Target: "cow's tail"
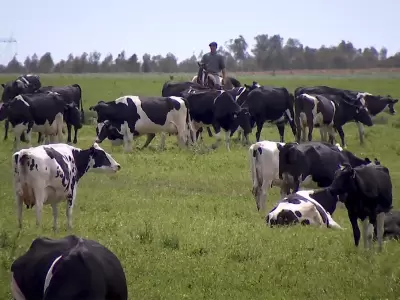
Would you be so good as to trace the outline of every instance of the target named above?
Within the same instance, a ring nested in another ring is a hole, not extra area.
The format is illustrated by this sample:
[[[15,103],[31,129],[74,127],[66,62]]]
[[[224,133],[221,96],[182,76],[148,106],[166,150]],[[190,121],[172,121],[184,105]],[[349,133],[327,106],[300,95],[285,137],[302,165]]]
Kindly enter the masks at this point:
[[[251,145],[249,149],[250,171],[251,169],[251,178],[253,186],[252,189],[252,193],[255,197],[257,195],[258,187],[262,185],[262,181],[260,177],[261,174],[258,174],[257,167],[257,163],[261,163],[259,162],[260,150],[260,146],[258,143],[254,143],[256,144]]]
[[[14,177],[15,190],[17,195],[23,195],[23,187],[26,181],[27,171],[27,167],[28,169],[27,163],[29,158],[29,154],[25,150],[21,150],[19,153],[15,153],[13,156],[13,162],[15,170],[13,171],[15,172]]]
[[[294,104],[295,100],[294,95],[290,93],[288,93],[288,102],[287,100],[288,106],[285,112],[287,118],[290,125],[292,129],[293,135],[296,136],[297,130],[298,130],[296,126],[295,117],[294,107],[295,103]]]
[[[78,88],[79,92],[79,103],[81,114],[81,122],[83,123],[85,119],[84,116],[83,102],[82,97],[82,90],[79,84],[74,84],[71,86]]]
[[[343,228],[335,221],[333,219],[329,213],[327,211],[327,227],[330,228],[335,229],[339,229],[343,230]]]

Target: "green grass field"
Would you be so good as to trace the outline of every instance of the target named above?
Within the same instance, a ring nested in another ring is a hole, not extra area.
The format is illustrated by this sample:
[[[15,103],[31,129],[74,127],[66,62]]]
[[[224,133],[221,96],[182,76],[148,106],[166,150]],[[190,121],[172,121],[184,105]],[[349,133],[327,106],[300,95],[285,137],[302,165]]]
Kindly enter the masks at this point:
[[[87,174],[80,180],[73,217],[74,234],[96,240],[108,247],[119,257],[126,273],[130,299],[333,299],[400,299],[400,248],[397,242],[387,242],[382,253],[368,252],[354,247],[351,228],[345,209],[337,209],[333,218],[347,230],[342,231],[298,226],[287,228],[267,228],[264,222],[265,213],[258,213],[251,192],[251,183],[247,154],[248,148],[232,142],[231,153],[227,152],[223,144],[216,150],[202,153],[178,148],[175,137],[168,137],[166,151],[158,151],[159,141],[157,136],[148,149],[135,150],[130,154],[123,153],[122,148],[112,148],[108,140],[101,144],[123,167],[116,175]],[[3,123],[0,128],[1,205],[0,230],[0,299],[10,299],[9,270],[14,259],[25,251],[36,236],[61,237],[66,235],[65,203],[60,206],[59,232],[53,234],[51,208],[45,206],[41,228],[36,228],[34,210],[23,209],[23,230],[18,234],[12,186],[11,160],[13,134],[3,143]],[[43,85],[61,85],[78,83],[82,86],[85,111],[100,100],[113,100],[122,95],[160,95],[162,84],[170,76],[68,75],[41,76]],[[399,207],[400,177],[400,115],[390,116],[385,111],[377,117],[379,123],[366,130],[366,146],[360,147],[356,125],[350,123],[344,127],[349,150],[362,157],[377,158],[390,169],[393,184],[394,208]],[[286,77],[241,77],[242,84],[257,80],[262,84],[288,87],[292,93],[297,86],[312,85],[326,85],[400,97],[399,79],[378,77],[372,78]],[[79,147],[89,147],[95,137],[95,125],[85,125],[79,136]],[[276,127],[266,127],[262,133],[262,139],[279,141]],[[273,188],[266,208],[271,208],[279,198],[278,188]],[[286,141],[294,141],[288,126],[285,135]],[[189,80],[192,75],[180,76],[175,79]],[[16,76],[0,77],[1,83]],[[205,141],[209,146],[213,141],[205,134]],[[143,145],[145,138],[140,138],[135,144]],[[254,131],[250,141],[255,142]],[[313,137],[319,139],[318,130]]]

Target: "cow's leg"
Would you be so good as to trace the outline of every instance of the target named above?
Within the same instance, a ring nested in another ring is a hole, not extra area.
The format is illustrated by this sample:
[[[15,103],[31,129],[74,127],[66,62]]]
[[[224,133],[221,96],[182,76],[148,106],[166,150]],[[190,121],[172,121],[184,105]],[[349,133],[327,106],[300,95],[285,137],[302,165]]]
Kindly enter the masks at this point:
[[[242,132],[241,128],[238,128],[238,135],[236,136],[238,136],[237,140],[240,141],[241,141],[242,137]]]
[[[207,130],[209,137],[213,137],[213,134],[210,128],[211,127],[207,127]]]
[[[161,132],[160,135],[160,149],[161,151],[165,150],[166,137],[166,133],[165,132]]]
[[[376,220],[377,232],[378,246],[378,250],[381,251],[382,251],[383,244],[384,226],[385,213],[382,212],[378,214]]]
[[[21,134],[25,131],[27,126],[23,124],[17,124],[13,129],[14,135],[15,137],[13,146],[15,151],[17,151],[19,150]],[[30,132],[29,134],[26,135],[30,135]],[[30,139],[29,140],[30,142]]]
[[[71,194],[67,195],[66,215],[67,219],[67,230],[71,230],[72,228],[72,216],[73,208],[76,196],[76,194],[75,189]]]
[[[17,212],[17,216],[18,226],[21,230],[22,226],[22,215],[23,203],[23,199],[19,196],[16,194],[15,193],[16,204]]]
[[[41,222],[41,220],[43,205],[45,201],[45,190],[44,188],[40,186],[41,187],[34,188],[35,207],[36,217],[36,225],[39,226],[40,226]],[[33,185],[37,186],[37,182]]]
[[[262,185],[258,194],[259,200],[258,198],[258,202],[260,206],[261,211],[264,211],[266,207],[266,203],[268,199],[267,192],[269,189],[271,185],[272,181],[268,181],[264,180],[263,181]]]
[[[341,144],[343,145],[340,145],[344,148],[346,148],[344,134],[343,128],[340,126],[338,127],[336,127],[336,129],[341,139]]]
[[[72,127],[71,124],[67,123],[67,144],[71,144],[71,131]]]
[[[221,130],[221,127],[218,125],[213,125],[215,131],[216,143],[213,144],[212,147],[214,149],[218,148],[220,144],[221,140],[220,134]]]
[[[154,139],[155,135],[154,133],[150,133],[148,134],[147,135],[146,141],[145,143],[141,149],[141,150],[147,147],[153,139]],[[160,147],[162,150],[164,146],[165,147],[165,133],[161,133],[161,142]],[[163,139],[164,137],[164,141]],[[164,142],[164,145],[163,144]]]
[[[333,125],[328,125],[327,128],[327,133],[329,140],[329,141],[333,146],[335,142],[335,131],[333,127]]]
[[[256,141],[258,142],[260,141],[260,137],[263,126],[263,123],[265,123],[261,121],[257,121],[256,124],[257,128],[256,135]]]
[[[282,123],[279,123],[275,125],[277,126],[280,137],[280,142],[284,143],[282,142],[284,142],[284,138],[285,124],[283,121]]]
[[[354,240],[355,246],[358,247],[360,239],[360,232],[357,221],[357,216],[353,213],[349,211],[348,210],[348,214],[350,222],[352,227]]]
[[[57,122],[55,123],[56,129],[56,134],[55,134],[57,137],[58,143],[63,143],[63,131],[64,119],[62,114],[57,114],[59,115],[56,115],[54,122]],[[70,131],[69,132],[70,134]]]
[[[358,122],[356,122],[358,127],[359,134],[360,144],[363,145],[364,143],[364,127],[362,123]]]
[[[57,203],[52,203],[51,206],[52,206],[53,220],[53,230],[56,231],[58,230],[58,208]]]
[[[299,143],[300,143],[302,130],[302,123],[300,119],[300,118],[301,117],[296,115],[295,120],[295,124],[297,128],[296,135],[296,142]]]
[[[227,130],[225,133],[225,140],[227,151],[230,151],[230,141],[232,133],[230,130]]]
[[[369,218],[365,218],[362,222],[362,238],[364,243],[364,247],[365,249],[369,249],[370,246],[369,241],[368,234],[369,222]]]
[[[124,129],[123,138],[124,150],[127,154],[128,153],[132,150],[133,134],[129,133],[131,132],[126,132],[130,130],[129,129],[127,130]]]
[[[312,141],[312,136],[314,127],[313,120],[312,118],[307,118],[308,122],[307,124],[308,128],[308,141]]]
[[[7,119],[5,120],[4,129],[5,131],[4,140],[7,140],[8,138],[9,122],[9,120]]]
[[[76,126],[74,126],[74,135],[73,144],[77,144],[77,135],[79,128]]]

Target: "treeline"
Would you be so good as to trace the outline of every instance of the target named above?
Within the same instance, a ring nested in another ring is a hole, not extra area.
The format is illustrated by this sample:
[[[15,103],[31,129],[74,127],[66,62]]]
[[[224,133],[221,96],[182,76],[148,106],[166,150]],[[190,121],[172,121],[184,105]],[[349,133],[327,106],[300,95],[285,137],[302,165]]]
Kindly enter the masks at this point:
[[[218,51],[225,56],[227,68],[230,72],[239,71],[245,72],[254,71],[309,69],[345,69],[382,68],[393,68],[400,67],[400,51],[391,57],[387,57],[387,50],[384,46],[379,50],[373,47],[361,49],[356,47],[350,42],[342,41],[336,46],[322,46],[318,49],[303,45],[299,40],[292,38],[285,41],[280,35],[261,34],[256,36],[254,48],[250,49],[246,40],[241,36],[226,42],[224,46],[220,46]],[[21,62],[14,57],[6,66],[0,64],[0,73],[76,73],[139,72],[161,72],[165,73],[184,72],[196,72],[198,68],[197,61],[201,59],[203,53],[195,54],[179,63],[173,53],[169,53],[165,56],[144,54],[141,60],[136,54],[128,55],[123,51],[116,57],[109,53],[103,58],[101,53],[96,52],[85,53],[78,56],[69,55],[66,60],[54,62],[50,51],[39,57],[35,54]]]

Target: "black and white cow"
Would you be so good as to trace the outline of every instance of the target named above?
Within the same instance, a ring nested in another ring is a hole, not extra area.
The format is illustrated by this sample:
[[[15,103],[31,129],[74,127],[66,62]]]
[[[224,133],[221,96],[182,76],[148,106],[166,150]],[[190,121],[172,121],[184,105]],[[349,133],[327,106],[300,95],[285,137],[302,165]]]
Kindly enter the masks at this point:
[[[68,113],[64,114],[64,120],[67,125],[68,136],[67,137],[67,142],[71,144],[71,126],[74,126],[74,136],[73,143],[76,144],[77,142],[77,134],[78,130],[82,127],[82,123],[84,122],[84,115],[82,97],[82,90],[79,84],[73,84],[68,86],[48,86],[42,87],[35,92],[40,93],[44,93],[55,92],[59,94],[67,104],[74,103],[77,108],[80,109],[80,117],[78,120],[75,115],[71,115]],[[39,132],[38,144],[40,142],[41,136]]]
[[[363,222],[362,231],[365,249],[372,247],[373,229],[373,224],[376,224],[377,236],[379,246],[379,250],[382,250],[385,213],[388,213],[392,208],[392,183],[388,168],[381,165],[373,165],[353,167],[349,164],[343,163],[335,173],[334,179],[332,183],[327,189],[333,196],[341,195],[347,209],[349,218],[352,226],[355,246],[359,246],[360,232],[357,222],[359,218]]]
[[[189,115],[186,102],[182,97],[150,97],[124,96],[112,101],[107,102],[101,101],[96,105],[88,108],[97,112],[97,123],[96,132],[97,136],[96,141],[99,143],[107,138],[117,144],[123,141],[126,153],[132,150],[132,142],[134,138],[146,134],[147,138],[146,142],[143,148],[147,147],[154,137],[156,133],[161,133],[161,149],[165,148],[165,133],[177,134],[179,144],[182,148],[187,144],[191,135],[190,132]]]
[[[18,77],[14,80],[6,83],[1,84],[3,91],[1,98],[1,102],[5,103],[11,100],[16,96],[23,94],[29,94],[34,92],[40,88],[41,84],[40,77],[37,75],[30,74],[26,74]],[[5,131],[4,140],[7,140],[8,136],[9,122],[6,118],[5,123]],[[21,140],[26,141],[25,136],[21,135]]]
[[[387,105],[390,114],[395,114],[394,104],[398,102],[398,100],[393,98],[389,95],[385,97],[372,95],[372,94],[365,92],[354,91],[324,86],[316,86],[314,87],[300,87],[295,90],[295,97],[296,97],[303,93],[325,95],[333,95],[340,96],[346,99],[348,103],[352,103],[357,106],[362,108],[365,107],[368,109],[368,113],[372,116],[376,116],[376,115],[384,110]],[[364,143],[364,133],[363,122],[357,118],[354,118],[359,130],[359,136],[361,145]],[[368,126],[368,124],[364,124]]]
[[[242,105],[242,107],[247,108],[251,116],[251,123],[252,125],[256,124],[257,128],[256,137],[256,142],[260,141],[260,137],[263,126],[266,121],[275,123],[278,129],[280,136],[280,142],[284,142],[285,123],[289,121],[293,134],[296,135],[296,127],[293,119],[294,115],[293,107],[294,103],[294,99],[292,94],[290,94],[286,88],[270,87],[263,86],[254,89],[248,94],[247,99]]]
[[[184,92],[184,96],[187,101],[191,120],[191,126],[196,135],[193,139],[197,141],[200,128],[204,126],[212,126],[216,133],[217,143],[212,146],[217,147],[221,141],[220,133],[221,127],[225,132],[226,147],[230,152],[230,138],[239,126],[243,128],[246,141],[248,140],[248,134],[251,133],[249,110],[241,108],[227,91],[221,90],[202,90],[190,89]]]
[[[278,203],[266,216],[266,224],[272,227],[278,225],[278,226],[287,225],[293,225],[299,223],[303,225],[311,225],[320,227],[324,227],[336,229],[342,229],[342,227],[334,221],[331,215],[319,201],[326,201],[327,197],[331,197],[331,202],[336,204],[337,200],[337,197],[331,195],[325,190],[318,191],[312,190],[303,190],[289,195],[282,199]]]
[[[74,103],[66,104],[62,97],[56,93],[42,94],[44,93],[35,93],[33,94],[27,94],[19,95],[10,101],[2,104],[0,108],[0,121],[7,118],[12,125],[15,137],[14,146],[15,151],[19,148],[20,137],[22,133],[26,133],[29,145],[31,145],[31,131],[43,133],[45,136],[49,136],[52,143],[56,142],[55,137],[57,137],[58,142],[62,142],[63,115],[66,114],[79,118],[79,112]]]
[[[279,178],[288,181],[287,175],[293,176],[294,184],[293,192],[297,192],[302,181],[310,180],[309,177],[320,187],[328,187],[332,182],[334,178],[334,174],[341,164],[348,163],[354,167],[372,163],[368,158],[363,159],[359,158],[349,151],[340,149],[336,146],[322,142],[315,142],[313,141],[300,144],[294,143],[288,143],[284,145],[277,144],[279,152]],[[288,185],[291,185],[289,180]]]
[[[16,259],[11,266],[11,292],[14,300],[50,300],[54,299],[65,300],[77,299],[84,300],[104,299],[127,300],[128,296],[126,277],[122,266],[117,256],[103,245],[93,240],[85,239],[74,235],[70,235],[63,238],[55,239],[40,237],[35,239],[28,250]]]
[[[55,144],[43,145],[18,151],[12,155],[12,163],[14,174],[14,187],[17,209],[18,224],[21,229],[22,225],[22,209],[24,202],[28,209],[35,206],[36,214],[36,224],[39,226],[41,222],[41,214],[43,205],[51,204],[53,212],[53,229],[57,231],[58,203],[67,200],[67,229],[71,229],[72,225],[72,212],[76,199],[76,194],[79,181],[84,174],[89,171],[115,172],[121,169],[120,165],[106,152],[98,145],[95,142],[89,149],[81,149],[65,144]]]

